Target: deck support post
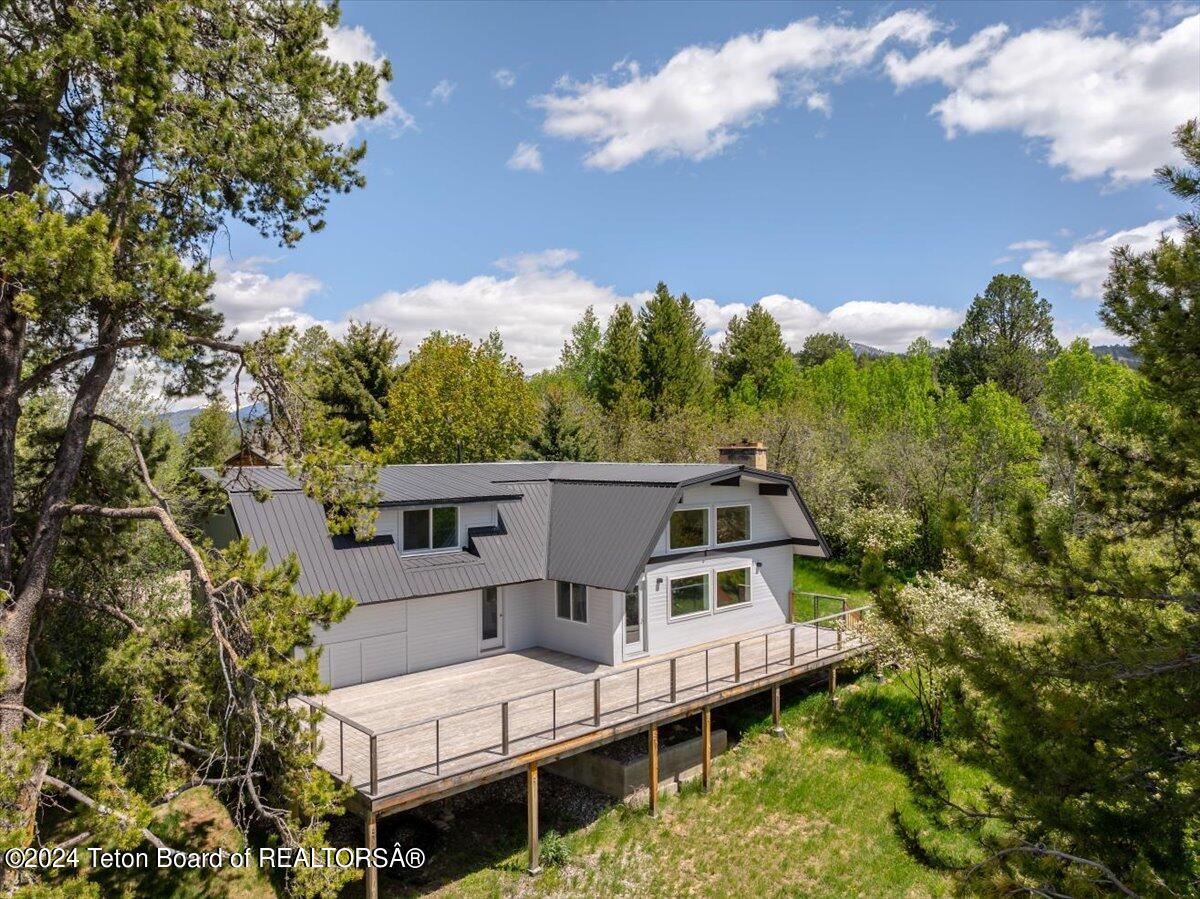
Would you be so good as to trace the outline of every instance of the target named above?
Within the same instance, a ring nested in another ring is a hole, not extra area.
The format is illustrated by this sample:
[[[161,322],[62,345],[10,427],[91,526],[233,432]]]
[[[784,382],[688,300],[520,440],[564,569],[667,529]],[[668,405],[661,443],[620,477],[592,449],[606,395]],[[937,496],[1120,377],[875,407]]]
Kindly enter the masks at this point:
[[[368,851],[368,859],[364,877],[364,891],[366,899],[378,899],[378,871],[373,862],[373,855],[377,845],[377,818],[375,812],[368,812],[364,820],[364,839],[365,847]]]
[[[527,805],[528,873],[535,876],[541,872],[539,842],[538,805],[538,764],[534,762],[528,765],[527,772]]]
[[[837,669],[836,665],[831,665],[828,670],[828,691],[831,698],[836,698],[837,684]]]
[[[772,733],[778,737],[783,737],[785,732],[781,725],[781,703],[780,686],[777,682],[771,689],[772,711],[772,718],[773,722]]]
[[[704,792],[709,792],[711,780],[711,707],[704,706],[701,713],[702,729],[702,788]]]
[[[648,761],[649,775],[649,813],[652,818],[658,817],[658,789],[659,769],[658,746],[658,725],[651,725],[648,733],[649,753]]]
[[[501,706],[501,743],[502,755],[507,756],[510,748],[509,729],[509,701],[504,701]]]

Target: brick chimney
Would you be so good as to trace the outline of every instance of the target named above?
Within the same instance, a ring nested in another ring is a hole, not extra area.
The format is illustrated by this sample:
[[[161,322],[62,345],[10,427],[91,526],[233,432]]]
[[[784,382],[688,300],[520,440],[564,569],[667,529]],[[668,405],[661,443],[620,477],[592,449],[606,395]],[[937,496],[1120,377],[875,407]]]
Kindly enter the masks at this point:
[[[732,444],[718,447],[718,456],[720,464],[739,465],[765,470],[767,469],[767,456],[764,444],[760,441],[751,441],[743,439],[740,443]]]

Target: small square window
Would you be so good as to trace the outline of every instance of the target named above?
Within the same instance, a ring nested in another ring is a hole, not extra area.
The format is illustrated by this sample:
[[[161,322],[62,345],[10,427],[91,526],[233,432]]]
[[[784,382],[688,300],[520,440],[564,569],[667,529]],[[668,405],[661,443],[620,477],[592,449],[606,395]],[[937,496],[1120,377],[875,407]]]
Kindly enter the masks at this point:
[[[709,578],[708,573],[671,579],[670,584],[670,617],[679,617],[708,610]]]
[[[678,510],[672,513],[669,526],[669,548],[673,550],[705,546],[708,542],[708,508],[703,508]]]
[[[719,609],[750,602],[750,569],[746,567],[716,572],[716,608]]]
[[[750,539],[750,507],[746,505],[721,507],[716,510],[716,543],[719,545],[746,541]]]
[[[415,510],[405,510],[403,514],[403,547],[405,551],[420,550],[426,550],[430,548],[430,509],[417,509]]]
[[[556,582],[556,616],[561,619],[575,621],[581,623],[587,623],[587,587],[582,584],[566,582]]]

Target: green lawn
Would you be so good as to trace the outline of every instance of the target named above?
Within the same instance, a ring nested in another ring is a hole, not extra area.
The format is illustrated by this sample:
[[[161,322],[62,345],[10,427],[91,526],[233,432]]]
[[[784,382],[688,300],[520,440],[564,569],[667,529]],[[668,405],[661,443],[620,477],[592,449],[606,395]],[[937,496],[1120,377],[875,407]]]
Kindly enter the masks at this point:
[[[897,686],[866,681],[843,689],[835,707],[822,692],[800,697],[784,708],[785,738],[770,736],[761,707],[745,711],[756,719],[737,746],[715,761],[713,790],[706,796],[691,784],[681,795],[665,798],[659,820],[651,820],[644,812],[617,805],[590,825],[566,834],[567,862],[532,879],[523,873],[524,855],[518,838],[509,843],[509,853],[455,876],[445,869],[436,873],[437,895],[474,897],[512,895],[592,896],[596,895],[659,896],[948,896],[955,886],[947,874],[927,868],[907,854],[891,823],[894,811],[905,807],[909,793],[903,775],[889,762],[888,741],[916,727],[915,710],[909,697]],[[951,766],[949,781],[955,791],[978,789],[981,778],[969,769]],[[385,883],[386,895],[411,895],[428,890]],[[496,830],[520,829],[521,819],[496,821]],[[947,846],[966,855],[968,846]]]
[[[845,596],[849,598],[851,608],[871,599],[870,594],[858,585],[854,572],[843,564],[835,561],[813,560],[795,556],[794,561],[793,584],[796,620],[803,621],[840,612],[842,608],[841,603],[829,596]],[[804,595],[809,593],[826,595],[816,597]]]

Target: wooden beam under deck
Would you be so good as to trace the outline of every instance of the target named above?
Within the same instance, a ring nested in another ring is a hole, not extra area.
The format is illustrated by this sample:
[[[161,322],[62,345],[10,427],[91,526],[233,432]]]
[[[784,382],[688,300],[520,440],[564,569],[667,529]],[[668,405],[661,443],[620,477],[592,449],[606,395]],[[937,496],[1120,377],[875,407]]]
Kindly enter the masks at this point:
[[[494,763],[444,777],[401,792],[373,798],[356,790],[348,804],[351,810],[362,816],[372,813],[379,817],[397,813],[502,779],[533,763],[546,764],[623,738],[655,726],[661,726],[761,691],[846,661],[861,651],[858,647],[846,647],[840,651],[804,661],[794,667],[750,680],[745,679],[725,689],[692,699],[686,699],[673,706],[664,706],[646,713],[505,758]]]

